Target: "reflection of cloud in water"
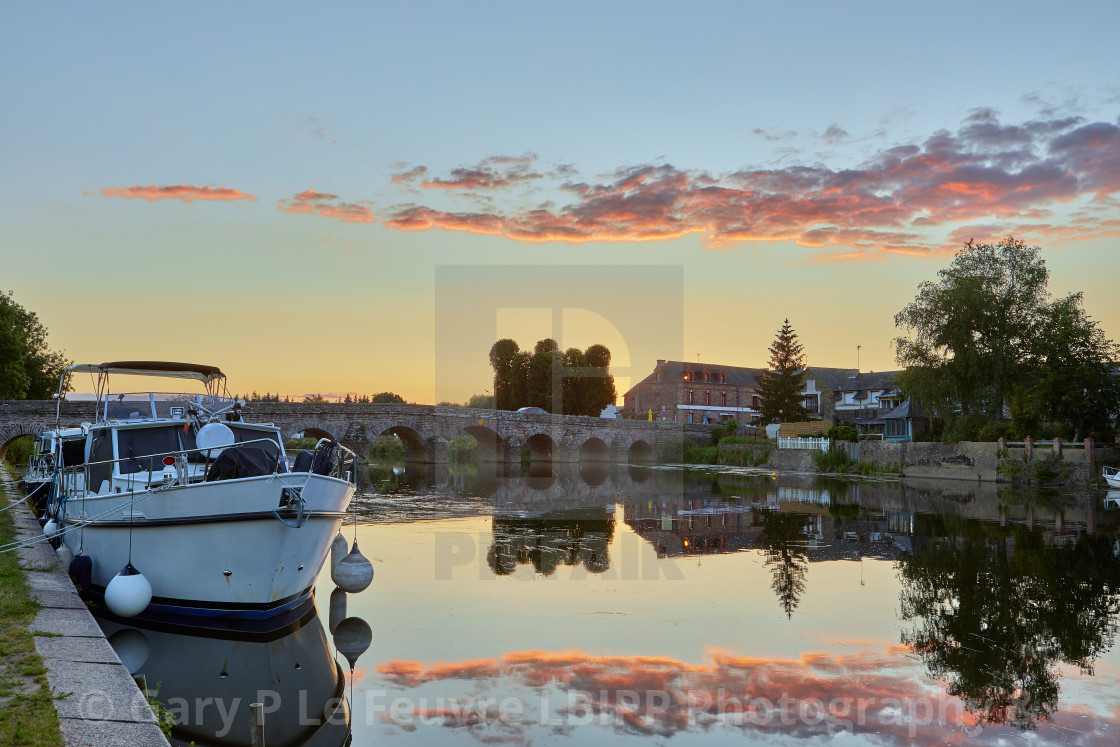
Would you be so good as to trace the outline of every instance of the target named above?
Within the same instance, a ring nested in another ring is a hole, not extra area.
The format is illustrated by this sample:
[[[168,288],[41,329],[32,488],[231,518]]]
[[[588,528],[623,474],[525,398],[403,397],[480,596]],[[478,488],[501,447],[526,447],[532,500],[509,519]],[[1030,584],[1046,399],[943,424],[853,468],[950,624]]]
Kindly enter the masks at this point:
[[[706,664],[692,664],[665,657],[593,656],[577,652],[519,651],[494,659],[426,664],[417,661],[393,660],[377,667],[387,686],[412,703],[411,715],[396,724],[411,731],[419,724],[467,730],[476,740],[528,743],[540,734],[535,729],[592,739],[595,735],[582,729],[608,729],[621,735],[670,737],[680,733],[722,732],[759,740],[766,736],[821,739],[846,731],[888,744],[953,744],[998,742],[1020,731],[980,727],[959,699],[948,696],[922,674],[907,646],[893,646],[882,651],[843,655],[808,653],[791,660],[743,657],[715,651]],[[1120,735],[1115,709],[1107,706],[1102,714],[1074,708],[1039,726],[1037,737],[1077,745],[1115,744]],[[521,716],[504,719],[492,705],[514,698]]]

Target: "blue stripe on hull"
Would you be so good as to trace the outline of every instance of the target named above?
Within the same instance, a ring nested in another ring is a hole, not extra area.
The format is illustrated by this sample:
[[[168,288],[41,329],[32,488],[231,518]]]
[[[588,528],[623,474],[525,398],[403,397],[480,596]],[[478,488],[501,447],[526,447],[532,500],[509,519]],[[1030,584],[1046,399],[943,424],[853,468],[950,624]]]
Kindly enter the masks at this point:
[[[98,616],[126,623],[138,621],[216,630],[241,630],[247,627],[257,631],[265,631],[287,626],[300,619],[306,612],[306,608],[313,605],[313,587],[277,605],[264,608],[220,608],[206,607],[204,602],[190,602],[191,606],[177,605],[171,599],[152,603],[142,612],[133,618],[120,618],[110,612],[104,602],[104,589],[96,589],[87,597],[96,607]]]

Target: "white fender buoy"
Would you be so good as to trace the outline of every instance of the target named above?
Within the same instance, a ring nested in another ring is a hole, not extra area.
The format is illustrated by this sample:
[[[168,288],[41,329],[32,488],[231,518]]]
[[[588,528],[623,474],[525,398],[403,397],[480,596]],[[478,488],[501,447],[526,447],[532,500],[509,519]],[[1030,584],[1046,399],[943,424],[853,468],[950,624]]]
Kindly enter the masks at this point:
[[[340,531],[332,541],[330,550],[331,560],[331,568],[332,572],[347,554],[349,549],[348,544]]]
[[[136,674],[146,662],[150,653],[150,644],[143,632],[134,628],[122,628],[114,633],[108,638],[108,642],[121,660],[122,664],[127,668],[130,674]]]
[[[111,612],[120,617],[133,617],[146,609],[152,598],[151,583],[129,562],[109,583],[105,591],[105,603]]]
[[[374,573],[372,565],[359,551],[356,540],[350,552],[345,556],[331,572],[331,576],[336,585],[344,591],[350,593],[360,592],[366,589],[371,583]]]
[[[73,554],[69,547],[63,543],[55,550],[56,556],[62,565],[68,568],[70,563],[73,559]]]
[[[52,548],[57,549],[61,543],[61,539],[62,527],[56,518],[52,518],[47,521],[43,528],[44,534]]]
[[[339,623],[333,635],[333,639],[336,650],[346,658],[352,671],[358,659],[370,646],[372,642],[372,631],[368,623],[359,617],[349,617]]]
[[[329,603],[328,626],[329,631],[333,634],[340,622],[346,618],[347,604],[347,597],[346,592],[337,587],[330,593]]]
[[[212,460],[217,459],[224,449],[233,445],[236,440],[232,429],[220,422],[208,422],[196,433],[196,447],[201,451],[203,455]]]

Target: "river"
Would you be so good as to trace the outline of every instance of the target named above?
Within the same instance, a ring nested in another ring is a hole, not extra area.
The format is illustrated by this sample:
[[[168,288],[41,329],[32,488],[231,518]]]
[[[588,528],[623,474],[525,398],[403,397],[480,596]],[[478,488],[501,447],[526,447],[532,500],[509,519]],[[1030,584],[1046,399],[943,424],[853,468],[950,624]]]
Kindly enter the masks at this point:
[[[221,640],[105,625],[123,659],[161,685],[158,697],[183,723],[173,734],[178,743],[248,743],[247,719],[228,705],[260,700],[268,706],[269,744],[344,744],[348,728],[356,745],[805,743],[894,744],[997,744],[1029,736],[1040,744],[1120,744],[1120,656],[1115,646],[1120,599],[1120,511],[1108,511],[1103,496],[1017,491],[981,483],[834,480],[733,469],[583,465],[510,475],[485,466],[476,468],[377,466],[361,489],[343,531],[375,565],[373,584],[359,594],[335,593],[326,567],[316,587],[316,614],[284,635],[265,640]]]

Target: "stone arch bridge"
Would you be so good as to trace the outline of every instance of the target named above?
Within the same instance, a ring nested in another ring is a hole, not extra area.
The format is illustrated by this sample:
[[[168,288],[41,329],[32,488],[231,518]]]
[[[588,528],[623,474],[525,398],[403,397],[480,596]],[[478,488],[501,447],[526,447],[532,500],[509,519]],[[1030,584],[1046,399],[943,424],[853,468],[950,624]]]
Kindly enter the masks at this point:
[[[308,436],[333,438],[362,455],[378,435],[395,434],[403,441],[408,462],[445,463],[449,457],[448,441],[467,434],[478,441],[479,461],[508,462],[519,461],[522,447],[528,446],[532,462],[564,462],[597,461],[640,462],[653,460],[667,439],[686,437],[701,443],[710,443],[711,426],[558,415],[536,415],[505,411],[422,405],[252,402],[244,409],[249,422],[271,422],[278,426],[286,439],[300,432]],[[0,457],[15,438],[36,434],[55,425],[55,403],[51,401],[0,401]],[[68,401],[63,405],[62,426],[73,426],[92,418],[92,401]]]

